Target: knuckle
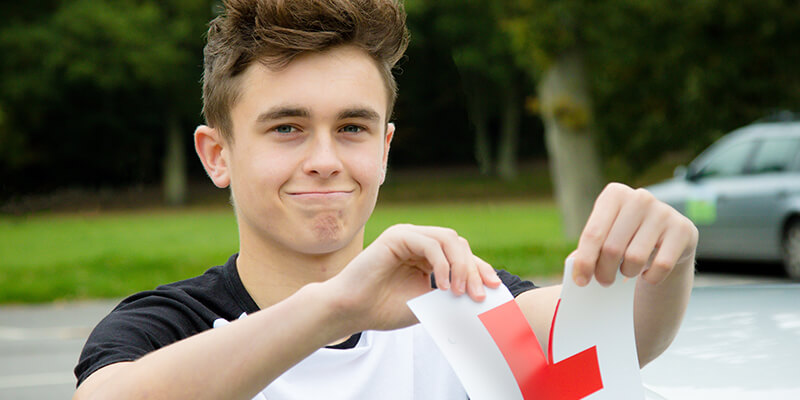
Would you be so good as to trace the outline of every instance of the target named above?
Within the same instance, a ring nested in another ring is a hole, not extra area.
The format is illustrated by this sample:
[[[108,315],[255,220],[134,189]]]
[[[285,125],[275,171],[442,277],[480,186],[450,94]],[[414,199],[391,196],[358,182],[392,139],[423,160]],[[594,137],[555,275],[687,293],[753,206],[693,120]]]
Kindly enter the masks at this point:
[[[655,260],[651,266],[651,269],[655,270],[656,272],[663,273],[669,272],[672,268],[673,266],[668,262],[661,260]]]
[[[601,242],[604,238],[604,234],[602,230],[595,226],[587,226],[584,230],[581,238],[591,243],[597,243]]]
[[[604,270],[598,270],[596,274],[595,275],[595,279],[596,279],[598,283],[600,283],[604,285],[609,285],[613,283],[614,282],[615,274]]]
[[[661,206],[658,211],[659,213],[663,218],[676,217],[683,219],[684,217],[673,208],[671,206],[662,203]]]
[[[630,250],[625,253],[624,258],[626,263],[629,263],[633,265],[639,266],[644,265],[647,261],[647,256],[643,252],[639,251],[634,251]]]
[[[606,192],[616,193],[629,192],[633,190],[628,186],[624,184],[617,182],[609,182],[605,187],[603,191]]]
[[[590,271],[593,266],[591,261],[585,258],[581,257],[576,257],[573,261],[573,269],[580,271]]]
[[[643,204],[648,205],[656,202],[656,199],[650,192],[643,188],[639,188],[634,190],[634,194],[636,199]]]
[[[681,216],[684,229],[694,238],[697,238],[699,235],[699,231],[693,222],[687,218],[683,216]]]
[[[610,243],[605,243],[602,247],[602,253],[606,256],[617,258],[623,256],[623,249],[618,245]]]
[[[443,227],[442,230],[443,235],[447,237],[452,240],[456,240],[459,236],[457,232],[453,229],[451,228]]]
[[[384,232],[388,232],[393,233],[406,229],[411,225],[407,224],[395,224],[386,229]]]
[[[697,227],[690,221],[687,218],[687,222],[690,226],[690,227],[692,234],[692,240],[693,242],[697,242],[699,239],[699,231]]]

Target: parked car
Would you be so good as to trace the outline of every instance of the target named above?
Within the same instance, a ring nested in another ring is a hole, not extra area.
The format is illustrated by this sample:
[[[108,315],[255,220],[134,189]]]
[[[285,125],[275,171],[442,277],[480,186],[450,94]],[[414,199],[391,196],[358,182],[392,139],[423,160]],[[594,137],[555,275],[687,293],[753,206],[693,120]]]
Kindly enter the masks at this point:
[[[800,399],[800,365],[797,361],[800,357],[800,284],[774,284],[768,285],[723,286],[695,288],[680,330],[672,345],[660,356],[642,369],[642,378],[648,400],[700,400],[715,399],[738,400],[779,400]]]
[[[778,121],[774,122],[757,122],[729,133],[713,144],[686,167],[677,167],[674,178],[647,188],[658,198],[674,207],[692,220],[700,232],[697,254],[698,259],[740,260],[745,261],[782,261],[788,276],[800,281],[800,121]]]

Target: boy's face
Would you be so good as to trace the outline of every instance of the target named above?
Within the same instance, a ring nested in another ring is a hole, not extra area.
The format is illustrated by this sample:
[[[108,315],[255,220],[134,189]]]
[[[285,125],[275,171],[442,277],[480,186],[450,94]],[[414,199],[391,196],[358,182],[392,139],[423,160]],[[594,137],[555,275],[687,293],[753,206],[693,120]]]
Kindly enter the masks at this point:
[[[341,249],[348,245],[362,247],[363,228],[375,205],[379,187],[383,182],[389,146],[395,126],[386,123],[387,93],[377,66],[365,52],[354,47],[343,46],[321,53],[301,55],[281,71],[273,71],[255,62],[246,70],[241,81],[241,96],[232,109],[233,141],[225,144],[222,154],[227,166],[227,175],[235,201],[242,243],[255,240],[270,247],[308,254],[323,254]]]

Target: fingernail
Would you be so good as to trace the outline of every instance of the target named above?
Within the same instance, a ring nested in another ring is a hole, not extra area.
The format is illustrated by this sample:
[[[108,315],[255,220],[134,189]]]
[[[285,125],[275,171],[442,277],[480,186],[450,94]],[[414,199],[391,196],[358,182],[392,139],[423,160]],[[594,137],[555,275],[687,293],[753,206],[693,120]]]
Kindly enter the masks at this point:
[[[575,277],[574,275],[574,280],[577,285],[582,287],[587,285],[588,284],[588,280],[585,276],[581,275],[576,275]]]

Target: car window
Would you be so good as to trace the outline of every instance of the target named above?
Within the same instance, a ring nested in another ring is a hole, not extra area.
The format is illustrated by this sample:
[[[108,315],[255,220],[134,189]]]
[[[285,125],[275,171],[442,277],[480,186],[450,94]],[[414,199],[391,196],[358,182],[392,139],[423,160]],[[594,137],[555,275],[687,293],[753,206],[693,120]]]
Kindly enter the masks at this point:
[[[713,154],[710,160],[701,169],[696,177],[722,176],[729,176],[742,174],[745,166],[756,142],[752,141],[745,141],[721,148]]]
[[[778,172],[782,172],[787,170],[797,154],[800,139],[792,138],[774,138],[763,141],[754,156],[752,164],[749,168],[749,172],[757,174],[761,173]]]

